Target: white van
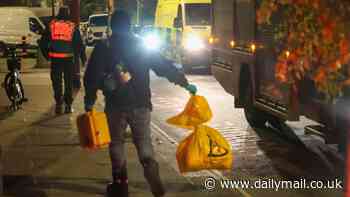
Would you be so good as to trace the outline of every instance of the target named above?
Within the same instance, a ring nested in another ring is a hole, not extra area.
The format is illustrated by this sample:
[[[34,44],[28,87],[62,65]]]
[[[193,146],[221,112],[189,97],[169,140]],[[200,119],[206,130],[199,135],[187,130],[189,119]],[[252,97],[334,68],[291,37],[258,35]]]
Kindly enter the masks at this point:
[[[107,37],[108,19],[108,14],[96,14],[89,16],[88,23],[87,35],[86,42],[88,45],[92,45],[93,44],[97,41],[108,38]]]
[[[28,50],[29,53],[35,53],[38,46],[37,41],[41,36],[40,34],[44,29],[44,25],[36,15],[31,11],[27,8],[23,7],[0,7],[0,41],[11,44],[19,44],[23,42],[24,39],[27,44],[29,44],[30,48],[31,48],[36,50]]]

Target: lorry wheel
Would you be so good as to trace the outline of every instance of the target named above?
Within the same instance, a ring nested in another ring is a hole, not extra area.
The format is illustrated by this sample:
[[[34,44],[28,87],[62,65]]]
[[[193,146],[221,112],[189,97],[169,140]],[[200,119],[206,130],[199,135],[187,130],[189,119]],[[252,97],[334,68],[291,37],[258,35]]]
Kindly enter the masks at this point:
[[[243,99],[245,103],[244,111],[246,119],[251,127],[260,128],[266,127],[265,126],[265,125],[269,118],[269,114],[268,114],[265,112],[260,110],[253,105],[253,98],[252,93],[253,93],[252,89],[252,85],[249,83],[247,88],[245,90],[245,94],[243,94],[244,98]]]
[[[272,115],[270,115],[270,117],[268,119],[269,124],[275,128],[280,131],[283,131],[284,130],[286,125],[285,120],[279,118]]]
[[[245,107],[244,110],[245,116],[250,126],[253,127],[260,128],[265,127],[265,122],[266,124],[267,119],[261,115],[260,111],[259,111],[254,107]]]
[[[348,141],[347,143],[347,138],[346,138],[348,134],[347,133],[346,134],[347,130],[346,128],[343,128],[339,130],[341,133],[342,137],[339,142],[338,147],[338,152],[345,157],[347,149],[348,144],[347,146]]]
[[[278,130],[283,130],[285,125],[285,120],[283,120],[259,109],[252,105],[254,104],[251,102],[244,107],[244,110],[245,116],[248,122],[251,127],[260,128],[262,128],[266,126],[266,122],[267,122],[273,127]]]
[[[349,136],[350,122],[350,118],[348,115],[350,111],[350,109],[348,99],[340,99],[336,105],[337,110],[336,111],[337,116],[336,117],[336,123],[335,128],[339,133],[338,152],[344,156],[345,157],[347,149]]]
[[[253,105],[252,86],[249,81],[247,88],[246,86],[244,97],[243,99],[245,103],[244,111],[246,119],[251,127],[260,128],[262,128],[266,126],[266,122],[269,122],[270,125],[279,130],[283,130],[283,126],[285,125],[285,120],[279,118],[259,109]]]

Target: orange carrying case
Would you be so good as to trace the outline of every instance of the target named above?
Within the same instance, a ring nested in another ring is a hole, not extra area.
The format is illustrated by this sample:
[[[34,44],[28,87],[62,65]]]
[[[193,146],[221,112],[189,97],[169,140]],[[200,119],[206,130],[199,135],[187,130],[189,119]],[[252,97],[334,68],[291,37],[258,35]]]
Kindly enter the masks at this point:
[[[80,145],[84,148],[92,149],[96,149],[105,147],[109,144],[111,140],[109,130],[106,114],[103,112],[96,112],[94,108],[91,112],[88,112],[77,117],[77,126],[79,131],[80,141]]]

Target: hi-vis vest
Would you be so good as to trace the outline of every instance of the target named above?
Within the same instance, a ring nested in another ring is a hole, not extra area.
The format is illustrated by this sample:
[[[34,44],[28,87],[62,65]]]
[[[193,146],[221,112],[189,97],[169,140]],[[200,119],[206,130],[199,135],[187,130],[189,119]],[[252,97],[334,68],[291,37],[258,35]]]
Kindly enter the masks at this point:
[[[50,22],[51,41],[49,55],[49,57],[54,58],[66,58],[73,57],[73,48],[72,43],[75,26],[74,23],[68,21],[58,20],[54,20]]]

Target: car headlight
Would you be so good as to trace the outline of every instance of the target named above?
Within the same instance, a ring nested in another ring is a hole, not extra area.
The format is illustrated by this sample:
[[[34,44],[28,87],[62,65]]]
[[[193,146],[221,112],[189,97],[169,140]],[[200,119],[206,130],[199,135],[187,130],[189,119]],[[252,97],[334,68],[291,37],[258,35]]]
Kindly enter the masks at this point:
[[[147,33],[143,39],[144,45],[147,49],[153,50],[156,50],[160,48],[161,46],[161,41],[157,34],[153,33],[148,33],[148,35]]]
[[[185,49],[192,51],[196,51],[201,50],[206,47],[205,46],[205,45],[203,41],[200,37],[196,36],[192,36],[188,37],[185,41],[185,46],[184,44]]]

